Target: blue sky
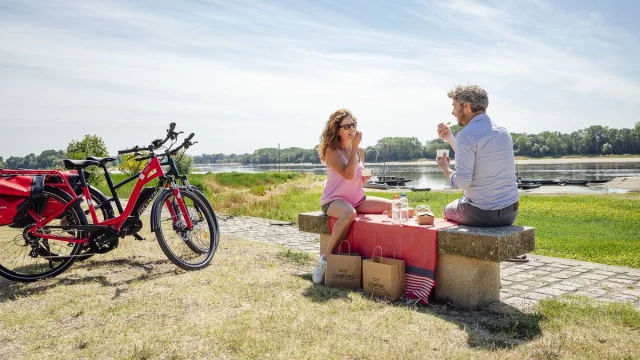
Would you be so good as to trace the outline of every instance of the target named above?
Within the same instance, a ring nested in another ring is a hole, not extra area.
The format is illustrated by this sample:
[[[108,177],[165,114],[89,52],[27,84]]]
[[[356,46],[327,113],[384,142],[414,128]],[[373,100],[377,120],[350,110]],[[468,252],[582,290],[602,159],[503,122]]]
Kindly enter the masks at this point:
[[[436,138],[436,124],[453,120],[447,91],[457,84],[481,84],[490,94],[489,116],[513,132],[537,133],[545,130],[570,132],[596,124],[619,128],[633,128],[640,108],[640,30],[636,17],[640,10],[639,1],[283,1],[21,1],[3,0],[0,4],[0,120],[2,127],[1,156],[20,156],[49,149],[65,149],[69,141],[90,133],[100,135],[112,152],[161,137],[168,123],[174,120],[185,133],[195,132],[198,143],[190,153],[245,153],[263,147],[314,147],[329,115],[338,108],[349,107],[358,117],[365,147],[386,136],[416,136],[422,141]]]

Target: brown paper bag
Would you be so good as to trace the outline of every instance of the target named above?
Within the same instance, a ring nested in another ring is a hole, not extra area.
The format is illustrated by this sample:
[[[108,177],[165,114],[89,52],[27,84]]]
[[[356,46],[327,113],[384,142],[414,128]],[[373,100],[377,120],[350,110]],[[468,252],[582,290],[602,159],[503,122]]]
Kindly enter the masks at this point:
[[[329,287],[340,287],[358,289],[361,287],[362,261],[360,254],[351,253],[349,241],[343,240],[338,247],[338,252],[345,241],[349,247],[349,253],[327,254],[326,258],[327,262],[327,266],[325,274],[325,285]]]
[[[396,259],[394,253],[394,258],[388,258],[381,256],[375,256],[376,249],[380,249],[380,255],[382,255],[382,248],[377,246],[372,255],[372,259],[367,259],[363,260],[363,289],[365,293],[376,296],[385,298],[391,301],[397,300],[405,294],[405,261]]]

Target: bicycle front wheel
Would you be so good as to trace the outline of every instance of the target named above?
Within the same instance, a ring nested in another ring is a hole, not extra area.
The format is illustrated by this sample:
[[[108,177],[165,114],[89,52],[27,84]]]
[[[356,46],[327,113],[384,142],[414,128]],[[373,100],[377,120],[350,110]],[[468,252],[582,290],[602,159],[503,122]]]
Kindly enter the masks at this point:
[[[210,265],[216,250],[216,232],[215,223],[207,207],[198,196],[188,191],[181,191],[180,193],[188,214],[183,214],[177,205],[177,200],[172,191],[163,191],[156,200],[153,209],[154,226],[156,237],[161,248],[167,257],[180,268],[187,270],[198,270]],[[186,228],[185,216],[189,216],[193,226],[191,230]]]

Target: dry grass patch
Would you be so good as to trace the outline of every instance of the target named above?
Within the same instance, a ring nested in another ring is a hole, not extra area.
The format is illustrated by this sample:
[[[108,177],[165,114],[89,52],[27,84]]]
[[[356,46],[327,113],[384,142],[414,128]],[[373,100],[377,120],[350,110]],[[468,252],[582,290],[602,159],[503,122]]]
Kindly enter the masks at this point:
[[[310,189],[320,193],[323,185],[322,177],[310,174],[302,174],[298,177],[279,184],[266,184],[253,185],[248,188],[221,185],[215,178],[205,178],[202,183],[201,186],[206,192],[213,206],[217,213],[236,216],[239,215],[256,216],[265,215],[270,218],[275,219],[281,219],[285,216],[283,211],[279,211],[275,213],[265,213],[264,209],[272,209],[278,206],[286,206],[287,204],[282,205],[282,200],[293,193],[297,194],[308,193]]]
[[[624,321],[588,311],[570,304],[546,313],[524,313],[460,312],[440,306],[422,308],[401,302],[390,303],[365,296],[360,292],[313,286],[308,275],[315,260],[307,254],[227,236],[223,237],[212,267],[196,272],[182,271],[166,260],[152,237],[146,233],[148,240],[141,242],[126,239],[118,250],[74,265],[68,272],[56,278],[31,284],[19,284],[0,280],[0,352],[5,359],[40,359],[119,358],[132,359],[261,358],[316,359],[440,358],[551,359],[561,357],[621,358],[640,353],[640,336],[633,315],[626,316]],[[598,328],[583,325],[596,315]]]

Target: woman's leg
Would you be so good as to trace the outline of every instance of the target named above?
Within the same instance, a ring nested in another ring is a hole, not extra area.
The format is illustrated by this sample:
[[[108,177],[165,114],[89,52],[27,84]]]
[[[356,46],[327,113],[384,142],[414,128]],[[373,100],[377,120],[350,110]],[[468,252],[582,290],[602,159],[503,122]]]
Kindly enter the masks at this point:
[[[380,214],[387,210],[391,209],[392,201],[387,199],[376,197],[371,196],[367,196],[365,200],[356,208],[357,213],[370,214]]]
[[[325,254],[332,254],[336,248],[346,235],[352,223],[356,216],[356,210],[347,202],[343,200],[334,200],[327,210],[327,215],[338,219],[334,225],[333,229]]]
[[[353,220],[355,219],[356,211],[350,204],[343,200],[334,200],[329,206],[327,210],[327,215],[338,219],[334,225],[332,233],[324,255],[321,256],[312,275],[312,281],[316,284],[320,284],[324,282],[326,266],[326,254],[332,254],[337,246],[345,237]]]

